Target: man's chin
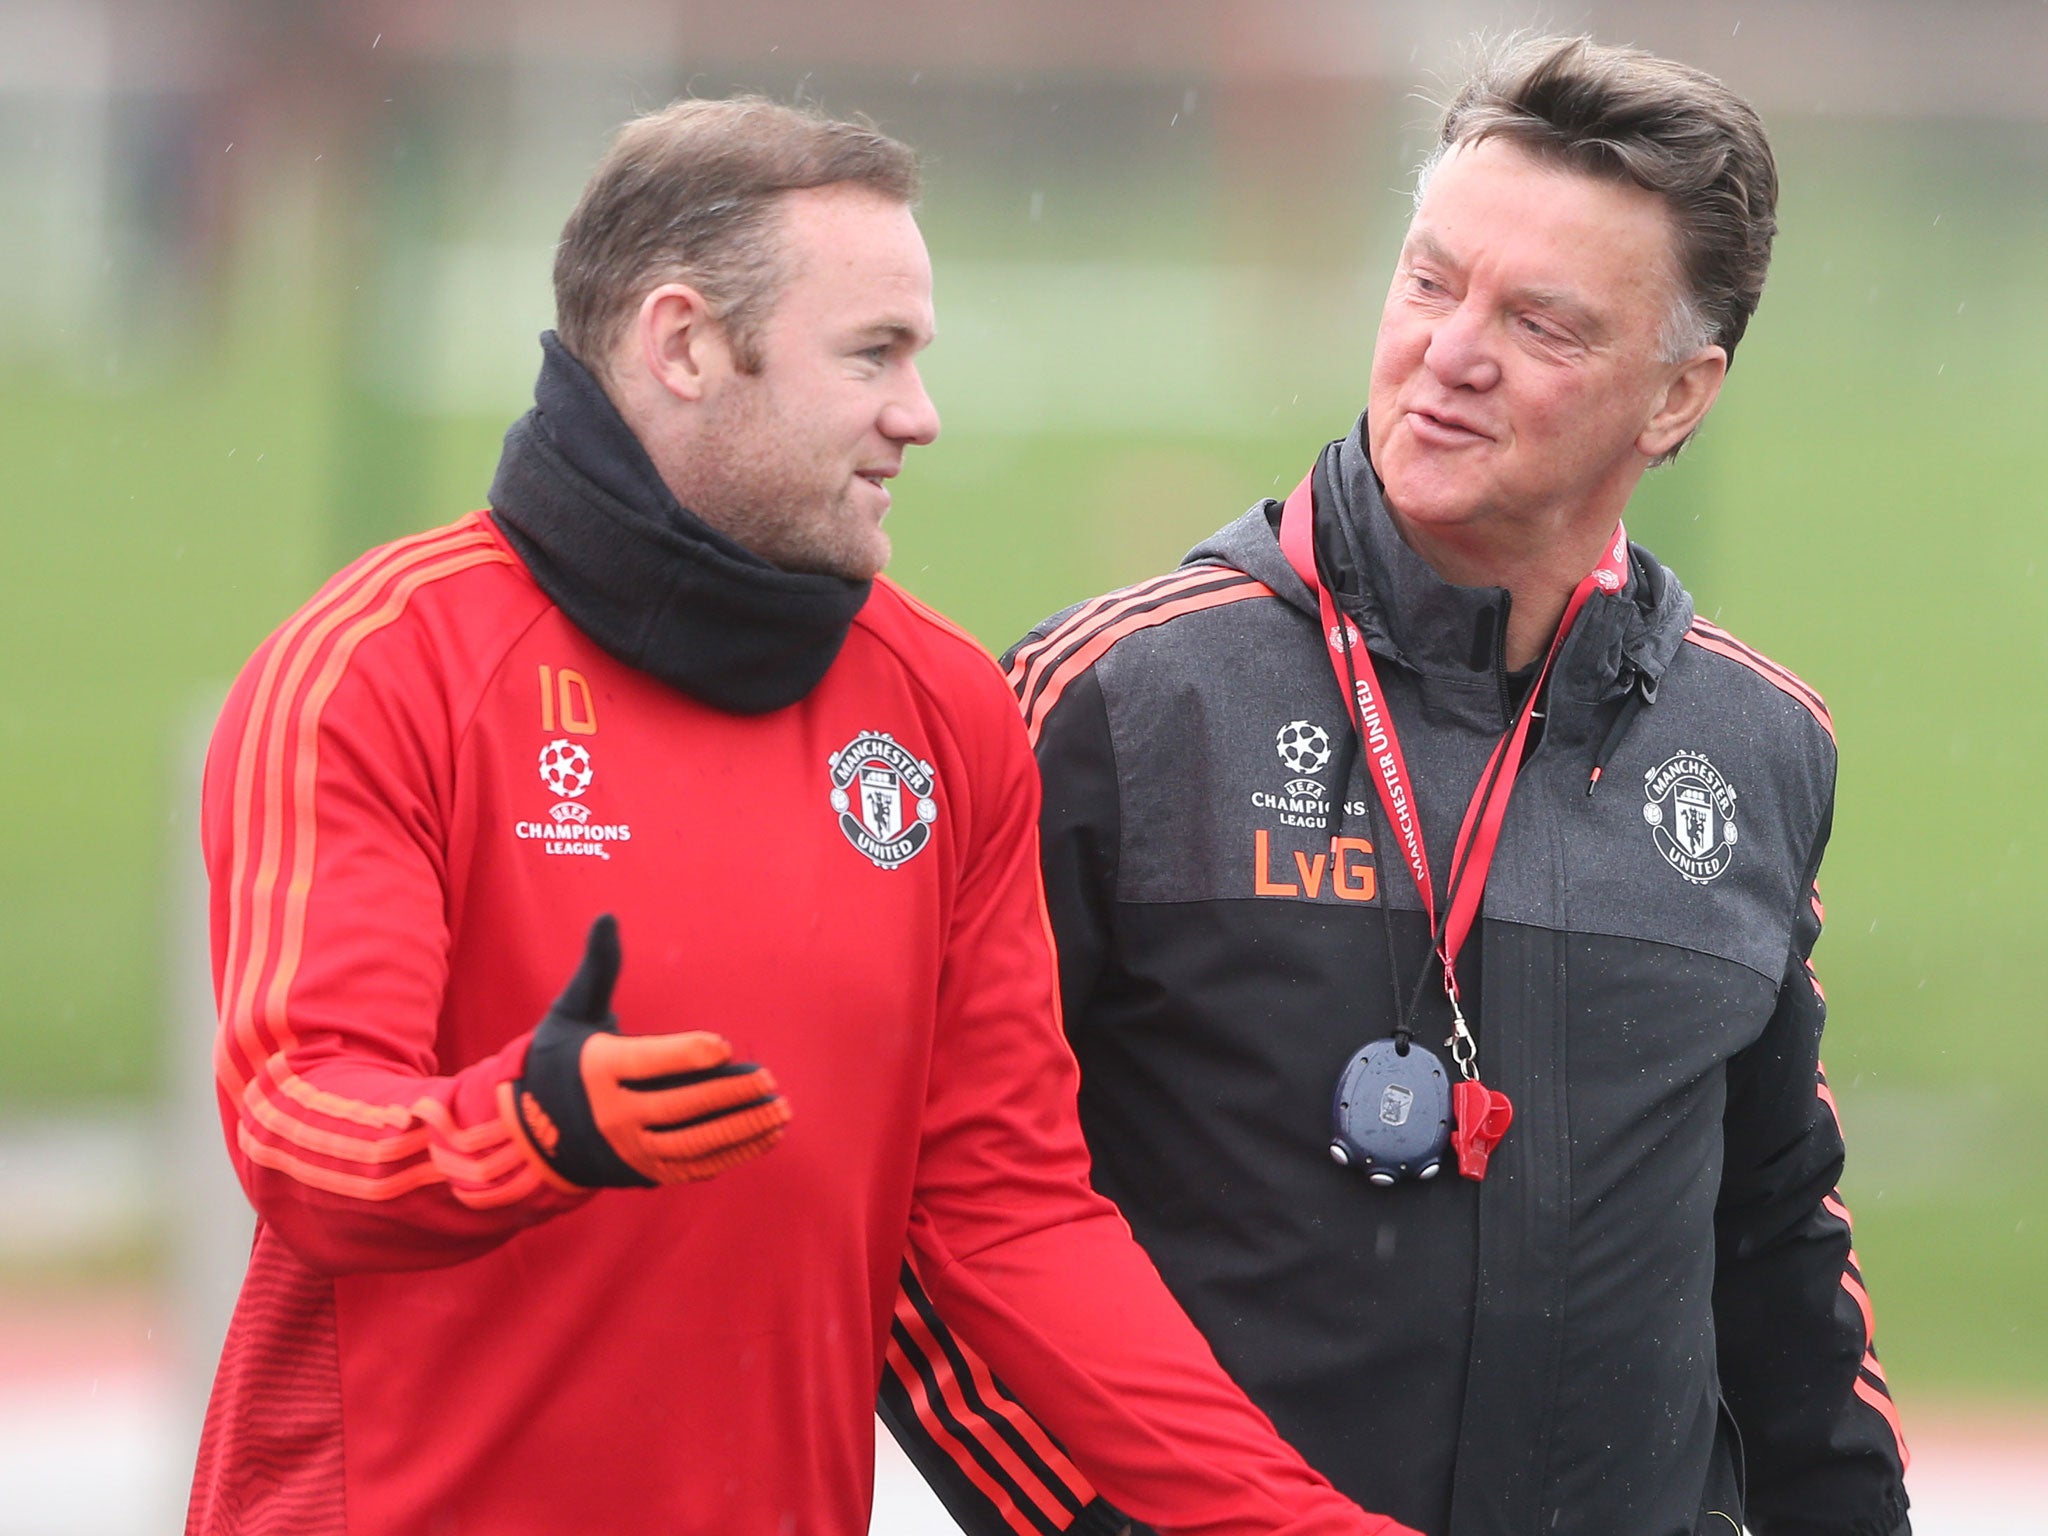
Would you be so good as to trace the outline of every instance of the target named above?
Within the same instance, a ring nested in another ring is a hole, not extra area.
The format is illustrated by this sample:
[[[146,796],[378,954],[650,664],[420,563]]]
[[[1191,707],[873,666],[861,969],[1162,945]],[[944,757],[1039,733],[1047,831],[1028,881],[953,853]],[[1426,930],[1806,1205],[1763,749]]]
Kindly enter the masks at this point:
[[[860,546],[840,549],[819,549],[792,553],[776,563],[786,570],[797,573],[825,575],[852,581],[871,581],[885,569],[891,554],[890,540],[877,529],[871,539],[862,542]]]
[[[1422,526],[1451,526],[1467,522],[1474,514],[1479,498],[1472,490],[1447,481],[1441,476],[1408,472],[1409,467],[1397,464],[1394,473],[1382,475],[1383,499],[1399,521]]]

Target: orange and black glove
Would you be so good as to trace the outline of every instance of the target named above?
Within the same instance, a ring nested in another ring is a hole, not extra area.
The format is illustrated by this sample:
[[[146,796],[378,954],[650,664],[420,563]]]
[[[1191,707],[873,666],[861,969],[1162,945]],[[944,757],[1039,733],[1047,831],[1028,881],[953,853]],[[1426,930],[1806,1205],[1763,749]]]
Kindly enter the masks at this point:
[[[590,928],[585,956],[573,979],[535,1030],[520,1077],[500,1092],[507,1111],[554,1178],[576,1189],[646,1187],[707,1179],[769,1151],[781,1138],[791,1112],[765,1067],[730,1061],[730,1045],[718,1035],[702,1032],[623,1036],[608,1008],[622,959],[616,921],[604,914]]]

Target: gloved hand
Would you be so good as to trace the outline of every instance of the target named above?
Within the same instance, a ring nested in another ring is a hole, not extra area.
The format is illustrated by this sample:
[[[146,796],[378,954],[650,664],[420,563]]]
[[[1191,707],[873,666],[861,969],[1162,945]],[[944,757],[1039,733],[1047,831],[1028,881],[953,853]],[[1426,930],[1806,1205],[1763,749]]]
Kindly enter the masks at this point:
[[[702,1032],[622,1036],[608,1007],[622,958],[615,919],[607,913],[593,922],[580,969],[534,1031],[520,1078],[500,1090],[501,1109],[518,1128],[553,1178],[575,1188],[649,1187],[709,1178],[758,1157],[778,1143],[791,1114],[766,1068],[730,1061],[730,1045],[718,1035]]]

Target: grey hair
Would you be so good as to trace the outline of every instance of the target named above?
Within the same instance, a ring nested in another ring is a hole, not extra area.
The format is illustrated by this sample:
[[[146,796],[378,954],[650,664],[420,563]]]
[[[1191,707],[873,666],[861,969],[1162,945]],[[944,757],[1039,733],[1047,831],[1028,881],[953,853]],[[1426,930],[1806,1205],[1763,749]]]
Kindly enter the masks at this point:
[[[1731,361],[1761,298],[1776,230],[1777,170],[1761,120],[1750,105],[1720,81],[1687,65],[1580,37],[1509,39],[1491,48],[1445,108],[1434,148],[1417,177],[1418,200],[1431,172],[1451,148],[1497,139],[1572,172],[1641,188],[1661,198],[1671,215],[1678,268],[1677,297],[1658,337],[1662,360],[1674,364],[1717,344]]]
[[[1702,314],[1699,303],[1681,280],[1675,284],[1671,304],[1659,331],[1658,356],[1660,361],[1671,364],[1681,363],[1716,342],[1715,330]],[[1418,213],[1431,176],[1453,146],[1439,143],[1417,169],[1412,201]]]

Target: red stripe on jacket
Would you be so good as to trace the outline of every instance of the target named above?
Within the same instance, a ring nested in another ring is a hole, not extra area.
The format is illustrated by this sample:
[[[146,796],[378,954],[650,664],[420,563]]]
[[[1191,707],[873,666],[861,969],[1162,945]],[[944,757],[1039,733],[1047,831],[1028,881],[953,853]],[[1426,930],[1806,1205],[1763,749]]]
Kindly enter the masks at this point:
[[[500,1121],[459,1127],[440,1102],[424,1098],[412,1105],[366,1102],[318,1088],[295,1072],[289,1056],[299,1043],[290,1020],[290,998],[301,956],[318,844],[316,804],[321,714],[363,642],[399,618],[420,588],[483,564],[510,564],[512,558],[477,519],[383,548],[347,570],[279,632],[262,667],[237,747],[227,952],[221,979],[221,1025],[214,1060],[220,1087],[238,1109],[237,1146],[253,1162],[327,1194],[382,1203],[444,1182],[459,1201],[480,1209],[510,1203],[532,1192],[537,1176]]]
[[[1832,741],[1835,735],[1831,716],[1819,694],[1792,673],[1718,627],[1696,617],[1684,638],[1687,642],[1743,665],[1801,704],[1827,732]]]
[[[1252,598],[1274,597],[1270,588],[1245,575],[1226,585],[1196,591],[1191,595],[1174,597],[1136,613],[1122,610],[1104,615],[1099,625],[1086,633],[1046,676],[1036,694],[1022,700],[1030,742],[1035,748],[1046,717],[1070,685],[1122,639],[1191,613],[1204,611]]]

